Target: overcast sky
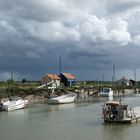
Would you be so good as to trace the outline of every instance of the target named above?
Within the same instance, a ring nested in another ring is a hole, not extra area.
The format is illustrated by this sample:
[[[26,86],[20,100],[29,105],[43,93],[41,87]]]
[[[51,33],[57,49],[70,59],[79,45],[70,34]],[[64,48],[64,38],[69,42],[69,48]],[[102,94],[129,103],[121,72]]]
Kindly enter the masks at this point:
[[[62,0],[0,0],[0,80],[6,80],[10,78],[10,71],[12,71],[15,79],[20,79],[24,78],[32,80],[40,80],[45,73],[59,73],[59,56],[62,56],[62,72],[71,72],[79,80],[97,80],[102,79],[104,74],[105,80],[112,80],[112,65],[115,64],[115,69],[116,79],[119,79],[123,76],[134,79],[134,70],[136,67],[137,73],[137,80],[140,80],[140,26],[140,0]]]

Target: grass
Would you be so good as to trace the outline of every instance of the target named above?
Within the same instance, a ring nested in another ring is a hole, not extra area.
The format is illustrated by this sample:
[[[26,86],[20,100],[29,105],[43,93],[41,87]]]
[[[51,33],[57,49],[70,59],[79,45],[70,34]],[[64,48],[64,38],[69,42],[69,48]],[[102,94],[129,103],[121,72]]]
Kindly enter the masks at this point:
[[[15,95],[22,96],[28,95],[29,94],[35,89],[36,89],[37,86],[39,86],[39,82],[33,82],[35,81],[31,82],[27,82],[25,83],[19,82],[13,81],[15,82],[0,82],[0,96],[1,98]]]

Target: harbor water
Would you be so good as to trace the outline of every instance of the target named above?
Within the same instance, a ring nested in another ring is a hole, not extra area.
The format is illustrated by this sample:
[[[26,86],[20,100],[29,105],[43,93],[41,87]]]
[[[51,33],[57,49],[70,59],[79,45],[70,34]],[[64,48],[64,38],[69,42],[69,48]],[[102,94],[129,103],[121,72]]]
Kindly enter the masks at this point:
[[[102,117],[102,107],[103,103],[109,99],[107,98],[94,98],[90,98],[82,99],[77,99],[76,103],[60,105],[35,104],[33,104],[28,108],[20,110],[9,112],[0,112],[0,140],[57,140],[140,140],[140,122],[131,124],[104,124]],[[140,97],[139,93],[134,95],[122,97],[122,102],[131,105],[136,106],[140,106]]]

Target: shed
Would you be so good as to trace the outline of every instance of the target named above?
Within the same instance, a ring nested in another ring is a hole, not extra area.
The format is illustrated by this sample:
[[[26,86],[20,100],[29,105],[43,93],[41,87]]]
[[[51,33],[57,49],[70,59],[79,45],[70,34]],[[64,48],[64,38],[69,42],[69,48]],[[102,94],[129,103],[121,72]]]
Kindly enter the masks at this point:
[[[58,75],[54,74],[47,74],[43,76],[41,81],[42,85],[46,84],[47,86],[52,87],[59,87],[60,85],[60,77]]]
[[[136,81],[132,79],[128,80],[130,81],[130,85],[135,85],[136,83]]]
[[[71,86],[75,83],[76,79],[72,74],[68,73],[61,73],[60,78],[61,76],[61,82],[64,83],[65,86]]]
[[[119,80],[118,81],[118,85],[124,85],[129,86],[130,84],[130,82],[125,76],[123,77]]]

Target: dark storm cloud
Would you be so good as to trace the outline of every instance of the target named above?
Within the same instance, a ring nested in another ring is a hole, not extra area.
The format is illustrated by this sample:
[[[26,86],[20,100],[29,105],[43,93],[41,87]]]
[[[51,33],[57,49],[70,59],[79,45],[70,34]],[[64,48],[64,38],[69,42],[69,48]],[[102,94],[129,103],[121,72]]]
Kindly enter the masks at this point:
[[[137,31],[140,27],[140,22],[135,18],[139,16],[139,1],[121,0],[115,2],[112,0],[76,0],[78,1],[73,0],[69,1],[65,0],[27,0],[29,1],[21,0],[1,0],[0,3],[0,63],[1,67],[0,72],[1,79],[6,79],[9,75],[9,71],[13,71],[18,78],[22,78],[27,77],[33,79],[40,79],[41,75],[47,72],[51,73],[52,72],[59,73],[59,56],[62,56],[62,63],[63,71],[73,72],[79,76],[78,78],[82,79],[83,75],[83,71],[86,72],[92,73],[92,71],[99,71],[111,69],[112,65],[114,63],[122,70],[134,65],[138,68],[140,67],[138,57],[139,54],[140,32]],[[87,79],[92,79],[94,76],[87,75]],[[117,12],[117,15],[112,15]]]

